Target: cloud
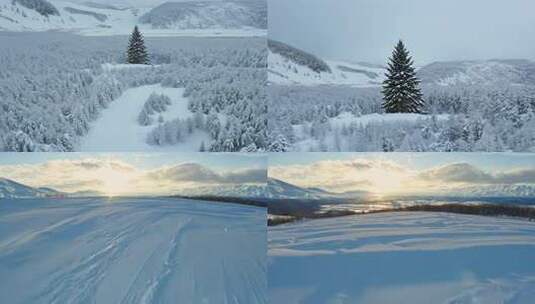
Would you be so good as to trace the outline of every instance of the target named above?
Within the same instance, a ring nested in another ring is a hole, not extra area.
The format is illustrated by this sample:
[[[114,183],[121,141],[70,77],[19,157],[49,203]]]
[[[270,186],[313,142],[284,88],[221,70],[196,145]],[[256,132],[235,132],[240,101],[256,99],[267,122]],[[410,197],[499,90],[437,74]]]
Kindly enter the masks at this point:
[[[173,166],[157,169],[147,173],[146,178],[161,182],[178,182],[201,183],[208,184],[212,183],[225,184],[258,183],[265,183],[267,173],[265,169],[247,169],[218,173],[202,165],[194,163],[185,163]]]
[[[422,172],[417,177],[422,180],[443,182],[456,183],[481,184],[506,184],[529,183],[535,183],[535,169],[518,169],[505,172],[498,172],[494,173],[486,172],[467,163],[456,163],[438,167]]]
[[[332,191],[348,191],[361,190],[378,193],[425,193],[445,191],[459,189],[466,186],[528,184],[535,184],[535,168],[515,169],[503,171],[488,172],[468,163],[454,163],[418,170],[387,160],[375,158],[361,158],[349,160],[324,160],[305,165],[274,166],[269,168],[269,176],[303,187],[317,187]]]
[[[331,191],[339,192],[356,190],[379,191],[381,187],[387,186],[395,188],[399,187],[398,183],[403,177],[411,174],[410,170],[399,165],[392,161],[381,159],[367,158],[357,158],[350,160],[327,160],[315,162],[311,164],[305,165],[275,166],[269,168],[269,176],[275,178],[305,187],[319,187]]]
[[[220,170],[207,167],[197,163],[185,163],[152,169],[142,169],[134,166],[120,159],[94,158],[72,160],[53,160],[38,164],[24,164],[0,166],[0,177],[8,178],[33,187],[49,187],[63,192],[97,191],[111,195],[132,194],[174,194],[182,189],[200,186],[210,186],[253,183],[266,183],[267,173],[265,168],[253,169]]]

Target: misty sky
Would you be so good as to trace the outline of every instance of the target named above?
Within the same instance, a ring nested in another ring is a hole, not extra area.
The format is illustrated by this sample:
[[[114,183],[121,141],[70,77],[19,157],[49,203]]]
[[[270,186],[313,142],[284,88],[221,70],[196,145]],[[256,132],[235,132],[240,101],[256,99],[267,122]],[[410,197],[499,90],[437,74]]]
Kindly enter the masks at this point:
[[[452,191],[468,187],[526,184],[535,185],[535,155],[529,154],[503,153],[499,154],[469,153],[307,153],[281,153],[270,155],[269,176],[304,187],[317,187],[336,192],[362,190],[379,194],[391,193],[402,194],[433,194]]]
[[[180,190],[208,186],[252,184],[266,184],[267,162],[265,157],[261,155],[249,155],[237,153],[218,154],[192,153],[4,153],[0,162],[0,178],[7,178],[34,187],[49,187],[63,192],[97,191],[110,196],[123,195],[166,195],[178,193]]]
[[[445,1],[429,0],[268,0],[269,18],[269,37],[306,50],[324,58],[379,63],[384,63],[398,39],[403,39],[412,53],[417,64],[423,64],[435,61],[507,58],[519,58],[535,60],[535,0],[451,0]]]

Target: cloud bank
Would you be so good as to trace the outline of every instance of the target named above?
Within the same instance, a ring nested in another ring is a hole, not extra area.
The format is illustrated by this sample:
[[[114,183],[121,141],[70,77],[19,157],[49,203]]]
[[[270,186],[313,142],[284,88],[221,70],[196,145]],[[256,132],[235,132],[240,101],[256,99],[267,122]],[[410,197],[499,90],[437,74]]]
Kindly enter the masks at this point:
[[[209,167],[196,163],[185,163],[149,169],[142,169],[120,159],[88,159],[75,160],[53,160],[38,164],[21,164],[0,166],[0,177],[8,178],[33,187],[49,187],[63,192],[97,191],[107,194],[121,195],[144,194],[175,194],[181,190],[193,187],[248,184],[261,184],[266,182],[267,172],[266,168],[242,168],[234,170],[223,170]]]
[[[355,190],[366,191],[381,194],[389,193],[405,194],[410,193],[414,194],[437,193],[444,191],[452,191],[472,186],[495,185],[535,184],[535,168],[512,169],[507,171],[500,171],[488,172],[466,162],[452,163],[420,170],[400,165],[392,161],[380,159],[367,159],[363,158],[350,160],[324,160],[305,165],[274,166],[269,168],[269,176],[304,187],[317,187],[336,192],[357,191]]]

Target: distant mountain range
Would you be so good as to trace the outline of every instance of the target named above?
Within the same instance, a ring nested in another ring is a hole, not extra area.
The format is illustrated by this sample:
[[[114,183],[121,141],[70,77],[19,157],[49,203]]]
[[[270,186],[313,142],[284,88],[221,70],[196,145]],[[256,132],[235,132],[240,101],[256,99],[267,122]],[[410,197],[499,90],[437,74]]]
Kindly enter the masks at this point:
[[[300,200],[341,200],[362,198],[373,194],[365,191],[355,191],[340,193],[330,192],[320,188],[307,188],[301,187],[273,178],[268,178],[267,185],[257,184],[252,184],[198,187],[181,191],[174,194],[185,196],[207,196],[252,198]],[[435,195],[444,197],[448,196],[455,197],[481,197],[535,197],[535,185],[529,184],[517,184],[513,185],[484,185],[465,187],[449,190],[443,193],[436,193]],[[4,178],[0,178],[0,198],[54,198],[77,197],[89,197],[104,196],[104,194],[97,191],[83,191],[72,193],[61,192],[51,188],[47,188],[43,187],[39,188],[32,187]]]
[[[0,178],[0,198],[39,198],[60,196],[64,194],[51,188],[35,188],[28,186],[22,184],[5,178]]]
[[[386,67],[380,65],[361,62],[345,62],[324,60],[312,54],[286,44],[277,41],[269,40],[268,45],[269,49],[268,62],[268,78],[271,83],[286,85],[348,85],[358,87],[371,87],[381,85],[385,77]],[[467,85],[476,84],[485,85],[508,84],[535,84],[535,62],[527,60],[488,60],[486,61],[457,61],[432,63],[419,68],[417,72],[423,84],[447,86],[452,85]]]
[[[138,6],[122,5],[114,5],[106,1],[100,0],[74,2],[65,0],[0,0],[0,31],[35,31],[58,30],[90,35],[106,35],[129,34],[135,25],[139,25],[143,33],[147,35],[172,35],[177,34],[198,35],[259,35],[267,31],[267,1],[260,0],[186,1],[177,2],[153,1],[148,1],[143,4],[133,3]]]
[[[83,191],[71,193],[63,192],[51,188],[45,187],[41,187],[37,188],[22,184],[12,180],[4,178],[0,178],[0,198],[18,199],[37,198],[50,198],[83,197],[88,197],[105,196],[101,192],[95,191]]]

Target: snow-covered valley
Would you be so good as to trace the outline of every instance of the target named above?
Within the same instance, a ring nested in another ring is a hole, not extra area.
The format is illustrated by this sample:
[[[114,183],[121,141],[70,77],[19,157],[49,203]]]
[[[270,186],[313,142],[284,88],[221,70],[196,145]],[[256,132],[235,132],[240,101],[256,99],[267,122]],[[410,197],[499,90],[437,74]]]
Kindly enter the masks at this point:
[[[275,303],[399,303],[401,298],[405,302],[418,303],[531,303],[535,288],[535,267],[531,261],[535,251],[535,223],[526,220],[441,213],[419,212],[373,214],[329,219],[301,221],[269,228],[268,235],[269,250],[268,265],[269,297]]]
[[[267,29],[267,7],[265,1],[186,1],[181,3],[161,1],[149,1],[125,3],[111,2],[99,0],[91,1],[36,0],[0,0],[0,30],[9,31],[63,31],[88,36],[129,35],[135,25],[139,25],[143,32],[148,36],[195,36],[202,37],[265,36]]]
[[[267,303],[265,209],[232,204],[225,204],[167,198],[96,198],[92,199],[36,199],[0,200],[0,301],[4,303],[230,303]]]
[[[266,74],[265,40],[261,38],[196,38],[188,37],[146,38],[152,66],[124,65],[128,37],[83,37],[61,32],[29,33],[0,32],[0,60],[6,68],[0,75],[0,105],[4,111],[0,118],[0,151],[99,151],[156,150],[189,151],[250,151],[267,150],[267,115],[265,90]],[[135,121],[152,92],[168,96],[172,100],[166,110],[153,114],[151,126],[135,125]],[[151,138],[151,148],[146,142],[147,133]]]

